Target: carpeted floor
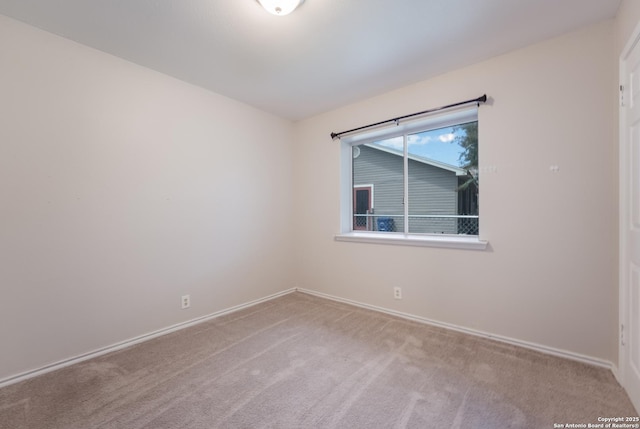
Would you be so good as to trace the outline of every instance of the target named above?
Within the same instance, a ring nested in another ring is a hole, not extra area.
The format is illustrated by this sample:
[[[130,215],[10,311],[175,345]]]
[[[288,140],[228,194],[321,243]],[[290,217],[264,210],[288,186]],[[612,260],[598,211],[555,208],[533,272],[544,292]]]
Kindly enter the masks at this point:
[[[610,371],[492,341],[429,326],[303,294],[294,293],[160,338],[0,389],[0,429],[183,428],[515,428],[553,428],[555,424],[598,423],[598,417],[636,416],[635,410]]]

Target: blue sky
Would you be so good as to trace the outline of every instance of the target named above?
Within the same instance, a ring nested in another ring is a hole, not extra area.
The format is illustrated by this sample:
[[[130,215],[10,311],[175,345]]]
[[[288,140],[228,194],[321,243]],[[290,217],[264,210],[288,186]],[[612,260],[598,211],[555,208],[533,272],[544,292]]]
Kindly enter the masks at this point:
[[[408,136],[409,148],[409,153],[449,164],[456,166],[460,166],[459,154],[464,150],[455,142],[456,135],[465,135],[461,130],[454,134],[452,127],[447,127],[410,135]],[[403,137],[395,137],[397,138],[388,139],[376,143],[398,150],[403,150]]]

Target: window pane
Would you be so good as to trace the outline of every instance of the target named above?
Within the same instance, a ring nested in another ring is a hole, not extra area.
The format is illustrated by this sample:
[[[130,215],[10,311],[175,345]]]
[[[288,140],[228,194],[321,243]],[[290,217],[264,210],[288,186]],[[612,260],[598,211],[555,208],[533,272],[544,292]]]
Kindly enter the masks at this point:
[[[353,220],[352,229],[357,230],[388,232],[404,232],[404,226],[403,217],[404,213],[403,198],[404,193],[403,146],[403,136],[395,138],[358,146],[352,147],[353,197]]]
[[[478,179],[478,122],[474,121],[405,135],[361,144],[351,148],[352,166],[352,230],[384,232],[405,232],[415,234],[451,234],[478,235],[479,230],[478,209],[479,184]],[[408,156],[405,161],[404,155],[405,143]],[[405,219],[405,209],[408,215]]]
[[[478,145],[477,132],[477,121],[451,127],[447,127],[413,134],[407,136],[409,158],[408,163],[408,181],[409,233],[450,234],[478,234],[478,212],[477,149]]]

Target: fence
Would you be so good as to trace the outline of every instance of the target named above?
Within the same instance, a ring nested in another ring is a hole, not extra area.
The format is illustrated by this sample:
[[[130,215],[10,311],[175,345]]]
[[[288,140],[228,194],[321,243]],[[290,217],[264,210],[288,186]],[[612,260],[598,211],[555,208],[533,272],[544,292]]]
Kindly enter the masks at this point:
[[[437,234],[472,235],[478,235],[479,227],[479,215],[408,215],[408,233]],[[404,224],[405,220],[404,215],[366,214],[353,214],[353,220],[354,230],[385,232],[405,232]]]

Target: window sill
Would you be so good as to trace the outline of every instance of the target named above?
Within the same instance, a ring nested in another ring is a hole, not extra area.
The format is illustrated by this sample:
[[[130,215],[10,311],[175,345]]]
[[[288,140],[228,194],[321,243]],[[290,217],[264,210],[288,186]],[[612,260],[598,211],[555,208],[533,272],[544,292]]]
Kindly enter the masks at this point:
[[[349,232],[336,235],[334,240],[338,241],[366,243],[429,247],[450,248],[472,250],[485,250],[489,242],[482,240],[475,236],[453,236],[449,235],[443,236],[394,233]]]

